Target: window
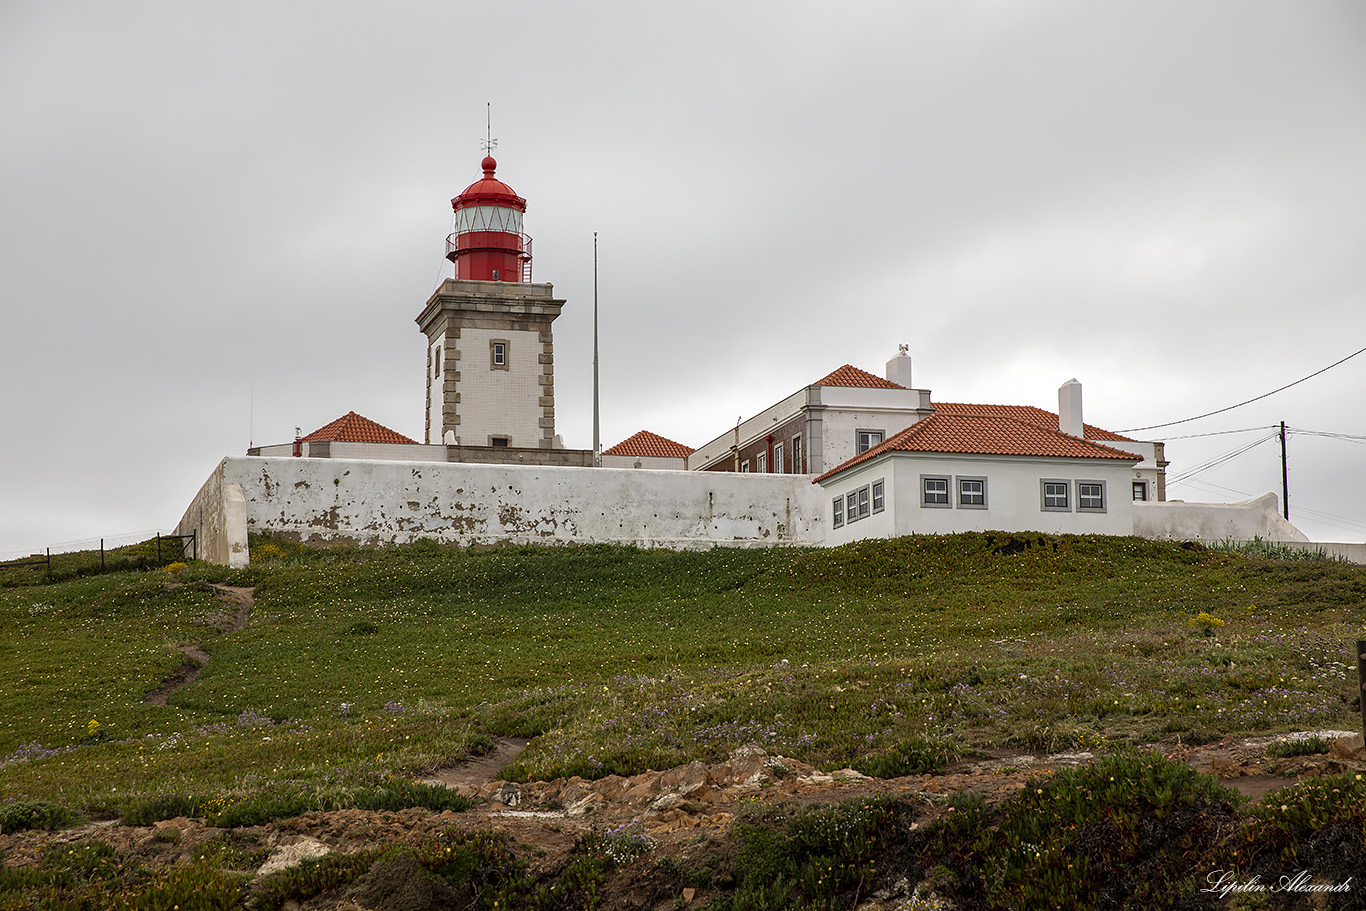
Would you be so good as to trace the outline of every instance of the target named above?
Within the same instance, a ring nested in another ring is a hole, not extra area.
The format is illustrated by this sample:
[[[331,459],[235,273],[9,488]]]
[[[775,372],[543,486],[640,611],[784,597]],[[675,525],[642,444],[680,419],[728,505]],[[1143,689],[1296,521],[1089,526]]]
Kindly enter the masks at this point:
[[[1132,485],[1133,497],[1133,501],[1148,501],[1147,484],[1145,481],[1134,481]]]
[[[983,477],[965,477],[959,476],[957,480],[958,507],[983,509],[987,508],[987,480]]]
[[[510,346],[508,340],[492,340],[490,343],[490,363],[492,369],[509,369],[508,361],[509,361]]]
[[[441,361],[442,359],[440,346],[433,349],[433,363],[434,367],[433,372],[433,377],[438,379],[441,375]]]
[[[882,512],[885,507],[885,492],[884,480],[880,479],[871,485],[872,505],[872,513]]]
[[[785,469],[783,446],[780,442],[773,446],[774,463],[773,470],[777,473],[784,473]]]
[[[1077,481],[1077,505],[1078,511],[1093,512],[1105,512],[1105,487],[1104,482],[1096,481]]]
[[[883,442],[884,436],[883,431],[861,430],[856,431],[856,454],[860,454],[870,449],[875,447]]]
[[[851,523],[858,520],[860,518],[858,510],[858,491],[852,491],[845,496],[846,504],[846,511],[847,521]]]
[[[1047,511],[1071,511],[1069,496],[1070,483],[1064,480],[1045,479],[1041,481],[1042,510]]]
[[[922,507],[934,507],[947,508],[951,506],[949,498],[949,478],[945,476],[927,476],[921,475],[922,494],[921,503]]]
[[[838,496],[833,499],[833,527],[838,528],[843,526],[844,522],[844,511],[843,513],[844,500],[844,496]]]
[[[791,442],[792,460],[792,471],[799,474],[803,473],[803,468],[801,456],[801,435],[793,437]]]
[[[756,467],[755,470],[759,473],[765,473],[767,470],[767,453],[761,452],[756,455],[755,462]]]
[[[510,440],[508,437],[500,436],[492,436],[490,439],[490,446],[495,447],[508,447],[510,444]]]
[[[742,460],[740,467],[740,472],[745,473],[750,473],[750,462],[747,460]]]
[[[858,499],[858,515],[859,519],[867,517],[870,513],[870,487],[866,485],[857,491]]]

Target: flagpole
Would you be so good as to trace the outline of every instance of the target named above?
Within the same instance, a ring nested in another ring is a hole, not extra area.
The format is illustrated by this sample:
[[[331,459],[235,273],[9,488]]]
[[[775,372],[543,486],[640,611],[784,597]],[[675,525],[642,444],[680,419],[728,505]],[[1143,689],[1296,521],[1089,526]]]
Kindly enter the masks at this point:
[[[601,454],[599,412],[599,365],[598,342],[598,267],[597,232],[594,232],[594,310],[593,333],[593,467],[601,467]]]

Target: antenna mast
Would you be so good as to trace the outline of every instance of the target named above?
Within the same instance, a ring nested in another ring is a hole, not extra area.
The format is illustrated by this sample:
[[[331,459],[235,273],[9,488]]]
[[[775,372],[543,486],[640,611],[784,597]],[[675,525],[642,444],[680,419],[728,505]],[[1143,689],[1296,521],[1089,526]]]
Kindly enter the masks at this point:
[[[487,155],[491,155],[493,150],[497,148],[497,140],[491,136],[491,102],[486,102],[486,140],[481,143],[481,148]]]

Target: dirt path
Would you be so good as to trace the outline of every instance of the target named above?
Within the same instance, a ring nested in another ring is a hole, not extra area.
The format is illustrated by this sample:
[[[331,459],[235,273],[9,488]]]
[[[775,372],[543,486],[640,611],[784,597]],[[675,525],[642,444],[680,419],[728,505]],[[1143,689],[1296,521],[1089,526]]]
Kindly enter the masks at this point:
[[[188,659],[173,671],[156,690],[148,694],[145,701],[155,705],[166,705],[169,695],[194,683],[211,658],[202,647],[203,642],[195,644],[175,647]],[[247,625],[254,600],[254,588],[209,584],[216,599],[234,610],[225,625],[220,628],[220,634],[239,631]]]
[[[473,788],[498,780],[498,773],[521,753],[529,743],[529,739],[519,738],[498,738],[495,743],[494,751],[484,756],[478,757],[448,768],[440,769],[433,773],[428,780],[433,783],[439,783],[449,788],[468,787]]]

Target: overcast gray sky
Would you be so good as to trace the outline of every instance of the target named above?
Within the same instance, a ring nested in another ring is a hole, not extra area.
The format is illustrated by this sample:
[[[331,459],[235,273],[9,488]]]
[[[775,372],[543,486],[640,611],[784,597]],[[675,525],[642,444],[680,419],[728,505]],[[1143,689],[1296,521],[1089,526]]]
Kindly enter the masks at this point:
[[[424,343],[413,320],[442,276],[451,197],[477,177],[489,101],[501,177],[527,198],[535,274],[569,301],[556,325],[557,427],[570,447],[591,447],[592,235],[599,233],[604,446],[645,428],[694,446],[846,362],[880,373],[899,342],[910,344],[916,381],[939,400],[1056,406],[1056,387],[1072,376],[1084,383],[1086,420],[1117,431],[1175,420],[1236,403],[1313,372],[1366,346],[1366,10],[1360,2],[1093,2],[595,2],[66,2],[9,0],[0,6],[0,275],[0,554],[173,525],[220,458],[356,411],[417,439],[422,436]],[[1265,436],[1281,420],[1300,430],[1365,437],[1366,354],[1291,390],[1221,416],[1135,436],[1167,439],[1173,475]],[[1292,519],[1317,540],[1366,541],[1364,442],[1298,433],[1289,438]],[[1220,501],[1280,489],[1279,447],[1270,441],[1168,493],[1173,498]],[[1180,435],[1247,429],[1251,432],[1178,441]]]

